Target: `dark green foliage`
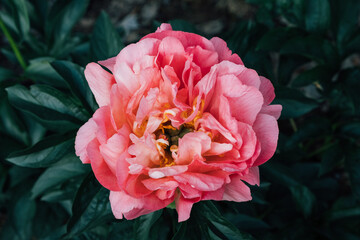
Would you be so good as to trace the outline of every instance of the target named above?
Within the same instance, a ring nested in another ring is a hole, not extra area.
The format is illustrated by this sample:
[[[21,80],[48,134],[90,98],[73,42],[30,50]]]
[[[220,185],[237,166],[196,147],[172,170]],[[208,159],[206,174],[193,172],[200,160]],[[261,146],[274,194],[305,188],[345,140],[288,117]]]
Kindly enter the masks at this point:
[[[122,37],[105,12],[99,14],[90,35],[72,31],[87,10],[89,0],[0,0],[0,20],[12,38],[13,43],[0,31],[0,59],[0,187],[0,239],[26,240],[31,239],[174,239],[360,239],[360,80],[360,33],[359,22],[360,2],[356,0],[247,0],[254,8],[254,16],[247,20],[232,21],[221,34],[231,50],[239,54],[245,65],[271,80],[277,93],[274,103],[282,104],[283,110],[279,123],[280,133],[277,151],[272,159],[260,168],[261,187],[251,186],[253,201],[241,203],[204,201],[194,205],[189,221],[178,223],[175,209],[166,208],[130,221],[114,219],[110,208],[108,191],[98,183],[88,165],[83,165],[74,152],[74,141],[78,128],[87,121],[98,107],[83,74],[85,65],[92,61],[102,60],[115,56],[124,46]],[[187,20],[169,20],[174,29],[202,34],[198,28]],[[161,22],[155,22],[157,28]]]

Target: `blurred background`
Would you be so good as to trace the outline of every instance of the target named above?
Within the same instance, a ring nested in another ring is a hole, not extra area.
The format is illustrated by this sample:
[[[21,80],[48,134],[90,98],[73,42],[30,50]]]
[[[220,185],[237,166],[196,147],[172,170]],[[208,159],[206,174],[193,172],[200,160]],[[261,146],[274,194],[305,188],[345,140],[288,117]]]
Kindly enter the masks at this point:
[[[360,0],[183,0],[117,0],[0,0],[0,239],[254,239],[360,239]],[[107,191],[96,182],[89,166],[82,165],[74,153],[73,145],[76,131],[93,113],[97,106],[83,76],[83,68],[87,63],[115,56],[123,47],[154,31],[163,22],[170,22],[173,29],[197,33],[209,38],[216,36],[223,38],[231,50],[240,56],[245,65],[271,80],[276,90],[276,102],[284,107],[279,123],[280,132],[278,148],[273,158],[260,167],[261,186],[252,188],[253,201],[244,203],[216,202],[195,204],[190,221],[178,224],[174,209],[164,209],[131,221],[115,220],[109,208]]]

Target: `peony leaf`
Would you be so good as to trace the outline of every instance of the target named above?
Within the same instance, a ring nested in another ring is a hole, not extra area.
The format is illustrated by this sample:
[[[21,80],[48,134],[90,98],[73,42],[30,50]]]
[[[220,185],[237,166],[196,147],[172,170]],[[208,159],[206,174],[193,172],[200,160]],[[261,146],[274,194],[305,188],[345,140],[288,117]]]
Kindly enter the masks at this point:
[[[320,33],[324,32],[329,29],[331,17],[330,5],[328,0],[307,0],[305,6],[306,6],[305,13],[305,26],[307,30],[311,32]]]
[[[41,83],[53,86],[55,87],[64,88],[66,87],[66,83],[60,75],[51,67],[50,62],[54,60],[55,59],[49,58],[38,58],[30,61],[30,65],[27,68],[24,73],[24,76],[31,79],[32,80],[36,83]]]
[[[300,209],[302,213],[305,217],[309,217],[311,214],[315,204],[316,199],[314,195],[308,188],[297,181],[293,176],[291,170],[281,165],[276,164],[272,163],[272,164],[262,167],[262,171],[266,174],[268,179],[272,179],[272,181],[289,188],[290,191],[295,202]]]
[[[313,83],[317,81],[320,82],[320,81],[327,82],[331,82],[331,79],[333,75],[333,69],[332,69],[327,66],[320,65],[309,70],[303,72],[298,75],[290,84],[294,87],[302,87]]]
[[[318,107],[318,103],[314,100],[307,98],[301,93],[297,90],[283,87],[278,87],[276,94],[277,98],[273,101],[273,104],[281,104],[283,108],[281,116],[281,120],[282,119],[294,118],[299,117],[309,112]]]
[[[113,57],[118,54],[123,47],[124,47],[121,41],[120,37],[118,33],[112,24],[110,19],[106,12],[102,11],[99,16],[95,23],[94,29],[92,35],[90,43],[90,47],[93,58],[96,61],[100,60],[104,60],[108,58]]]
[[[320,36],[314,34],[307,36],[298,36],[290,39],[283,44],[279,52],[282,54],[293,54],[303,56],[310,59],[315,61],[320,64],[328,64],[332,66],[338,66],[339,62],[339,57],[337,52],[334,46],[331,42],[326,39],[320,37]]]
[[[17,85],[6,89],[8,93],[9,100],[12,105],[35,118],[42,124],[53,131],[60,131],[62,132],[73,129],[77,129],[81,123],[85,122],[88,118],[77,103],[67,95],[51,87],[43,85],[32,85],[29,91],[25,86]]]
[[[178,225],[180,225],[179,229],[177,230],[171,240],[179,240],[184,239],[186,233],[187,227],[187,222],[185,221],[186,222],[182,222]]]
[[[350,179],[352,191],[354,196],[358,199],[360,199],[360,161],[359,157],[360,155],[360,151],[358,147],[349,152],[348,150],[348,153],[345,159],[345,167],[348,172],[350,176]]]
[[[70,32],[75,25],[78,21],[84,14],[90,0],[66,1],[58,0],[53,4],[48,16],[48,18],[44,25],[45,25],[45,32],[48,39],[52,39],[55,43],[52,51],[61,51],[66,40]]]
[[[360,95],[358,94],[358,90],[360,87],[360,81],[359,83],[360,75],[360,70],[356,67],[353,68],[349,68],[340,72],[338,80],[343,83],[343,88],[345,92],[346,95],[350,98],[353,112],[358,113],[360,109]]]
[[[72,216],[69,221],[67,227],[67,232],[66,237],[70,238],[82,233],[83,232],[92,227],[105,222],[108,219],[113,219],[113,215],[110,209],[109,196],[109,191],[101,186],[91,172],[84,180],[77,192],[72,208]]]
[[[0,110],[1,114],[0,119],[0,132],[12,137],[18,141],[26,145],[28,145],[30,141],[29,136],[27,135],[25,126],[21,119],[11,106],[7,98],[6,93],[2,88],[0,91]]]
[[[274,28],[269,30],[259,41],[257,44],[256,49],[259,50],[275,51],[279,51],[286,42],[293,38],[297,36],[301,36],[303,33],[300,29],[292,27],[277,27],[279,28]]]
[[[69,134],[70,135],[55,135],[46,138],[29,148],[12,153],[8,156],[6,160],[10,162],[19,166],[36,168],[41,167],[45,167],[50,166],[61,159],[65,155],[69,153],[73,147],[74,140],[73,135]]]
[[[343,155],[342,148],[337,142],[336,144],[322,153],[321,158],[321,163],[320,167],[319,176],[321,176],[331,171],[332,170],[341,163],[344,159]]]
[[[0,83],[1,83],[9,79],[14,78],[16,77],[15,73],[12,71],[6,68],[0,67]]]
[[[51,63],[51,64],[54,69],[60,74],[67,83],[69,88],[75,97],[79,98],[83,105],[87,110],[90,114],[98,108],[92,93],[86,80],[83,73],[84,69],[77,65],[70,62],[64,61],[55,61]]]
[[[348,197],[344,197],[337,199],[329,213],[329,220],[331,221],[338,220],[346,218],[359,219],[360,213],[360,208],[358,203],[355,198],[350,197],[352,196],[346,196]]]
[[[28,239],[28,237],[32,235],[32,226],[34,217],[36,210],[36,205],[34,201],[29,198],[30,194],[27,192],[21,196],[17,196],[14,200],[11,207],[8,207],[7,212],[7,224],[3,225],[0,234],[0,239],[6,239],[23,240]]]
[[[42,174],[37,180],[31,190],[33,199],[40,195],[46,191],[62,184],[65,182],[75,178],[82,175],[88,171],[87,167],[82,165],[78,158],[72,154],[65,157],[55,165],[45,170]]]
[[[205,201],[207,202],[202,202],[198,204],[197,204],[196,208],[199,213],[200,214],[218,231],[224,236],[228,239],[244,239],[244,240],[248,239],[252,239],[254,238],[250,235],[242,232],[237,228],[229,221],[221,215],[221,214],[215,206],[211,201]]]
[[[30,29],[30,22],[27,4],[28,4],[27,1],[23,0],[12,0],[14,1],[10,1],[11,7],[13,10],[13,14],[19,37],[23,39],[27,39]]]
[[[150,231],[155,222],[161,217],[163,211],[162,209],[157,211],[156,211],[146,215],[141,216],[135,220],[134,231],[134,236],[136,240],[145,240],[149,239],[150,233]]]

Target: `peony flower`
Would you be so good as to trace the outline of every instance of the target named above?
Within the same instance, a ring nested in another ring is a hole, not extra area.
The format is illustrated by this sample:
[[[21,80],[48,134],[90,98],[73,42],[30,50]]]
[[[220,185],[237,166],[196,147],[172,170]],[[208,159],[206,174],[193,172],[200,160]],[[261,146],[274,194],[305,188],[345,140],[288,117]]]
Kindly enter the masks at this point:
[[[215,37],[210,40],[195,34],[172,30],[170,24],[162,24],[157,31],[146,36],[139,41],[124,48],[116,57],[97,63],[89,63],[85,70],[85,76],[99,106],[92,118],[79,129],[75,143],[76,153],[83,163],[89,163],[98,181],[106,188],[110,190],[110,204],[115,217],[131,219],[163,208],[174,202],[178,213],[178,221],[184,221],[188,219],[194,203],[204,200],[221,200],[241,202],[251,200],[250,188],[243,182],[259,185],[259,173],[258,166],[270,159],[276,150],[278,135],[278,127],[277,123],[282,107],[278,105],[269,105],[275,97],[273,86],[269,80],[258,75],[254,70],[246,68],[238,55],[232,53],[222,39]]]

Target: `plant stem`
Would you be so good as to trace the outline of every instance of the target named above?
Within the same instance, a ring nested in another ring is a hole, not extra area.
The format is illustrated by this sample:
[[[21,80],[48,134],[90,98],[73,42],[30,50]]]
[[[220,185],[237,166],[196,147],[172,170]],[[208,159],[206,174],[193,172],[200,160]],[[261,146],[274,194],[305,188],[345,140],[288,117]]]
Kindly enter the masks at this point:
[[[295,120],[292,118],[289,119],[290,123],[290,124],[294,132],[297,132],[298,130]]]
[[[335,141],[333,142],[329,142],[325,144],[321,147],[317,149],[308,155],[308,158],[312,157],[330,148],[338,143],[339,142]]]
[[[17,46],[15,42],[11,36],[9,32],[0,17],[0,27],[9,43],[18,61],[23,69],[25,70],[27,66]]]

